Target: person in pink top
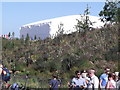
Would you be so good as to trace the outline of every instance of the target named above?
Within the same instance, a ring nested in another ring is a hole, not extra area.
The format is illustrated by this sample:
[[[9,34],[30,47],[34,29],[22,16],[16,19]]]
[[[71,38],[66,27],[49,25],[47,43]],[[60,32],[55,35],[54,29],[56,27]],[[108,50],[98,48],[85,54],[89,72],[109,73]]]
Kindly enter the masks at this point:
[[[106,90],[115,90],[116,86],[116,82],[114,80],[114,76],[111,72],[109,75],[108,73],[108,81],[106,86]]]

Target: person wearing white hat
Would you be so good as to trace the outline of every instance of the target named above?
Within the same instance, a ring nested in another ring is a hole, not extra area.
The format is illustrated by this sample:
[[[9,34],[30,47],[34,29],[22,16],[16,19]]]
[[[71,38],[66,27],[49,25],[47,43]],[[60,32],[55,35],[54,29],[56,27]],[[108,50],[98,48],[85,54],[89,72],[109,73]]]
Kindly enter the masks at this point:
[[[114,75],[115,73],[115,81],[117,82],[119,78],[118,75],[119,77],[119,72],[115,72]]]
[[[94,69],[90,69],[88,72],[88,74],[90,78],[88,89],[93,90],[98,90],[99,86],[99,80],[97,76],[95,74],[95,70]]]

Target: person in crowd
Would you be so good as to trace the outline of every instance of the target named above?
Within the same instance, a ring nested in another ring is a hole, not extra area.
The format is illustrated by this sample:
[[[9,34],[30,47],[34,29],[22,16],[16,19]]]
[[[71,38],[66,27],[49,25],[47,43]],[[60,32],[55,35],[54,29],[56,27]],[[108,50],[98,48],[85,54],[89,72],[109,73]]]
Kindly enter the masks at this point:
[[[87,85],[85,79],[82,78],[81,73],[80,71],[75,71],[76,76],[72,79],[72,87],[75,89],[80,88],[78,89],[83,89],[87,87]]]
[[[86,78],[87,77],[87,73],[86,70],[82,70],[81,73],[82,78]]]
[[[105,68],[105,69],[104,73],[100,76],[100,87],[101,89],[105,89],[108,79],[108,75],[110,71],[110,69],[109,68]]]
[[[114,81],[114,77],[113,73],[109,73],[111,74],[108,74],[108,81],[106,86],[106,90],[115,90],[116,86],[116,82]]]
[[[5,86],[6,89],[9,85],[8,82],[9,80],[10,82],[10,74],[13,72],[9,70],[4,66],[3,65],[2,72],[2,80]]]
[[[88,77],[88,74],[86,70],[82,70],[81,73],[82,78],[84,78],[86,82],[87,85],[89,83],[87,82],[91,79]]]
[[[119,72],[115,72],[114,75],[115,73],[115,80],[117,83],[119,76],[118,77],[119,73]]]
[[[68,81],[67,85],[69,89],[70,90],[73,88],[72,83],[72,79],[76,77],[75,76],[71,76],[70,80]]]
[[[0,64],[0,76],[2,74],[2,70],[3,66],[4,65]]]
[[[117,84],[116,87],[117,85],[117,90],[120,90],[120,73],[119,71],[118,78]]]
[[[4,65],[0,64],[0,89],[2,89],[2,70],[3,66]]]
[[[94,69],[90,69],[88,72],[88,74],[90,78],[89,83],[88,81],[89,85],[88,83],[88,89],[93,90],[97,90],[99,87],[99,80],[97,76],[95,74],[95,70]]]
[[[52,75],[53,79],[51,81],[50,79],[49,85],[50,89],[53,90],[58,90],[58,89],[60,86],[60,81],[59,83],[57,75],[52,74],[54,75]]]

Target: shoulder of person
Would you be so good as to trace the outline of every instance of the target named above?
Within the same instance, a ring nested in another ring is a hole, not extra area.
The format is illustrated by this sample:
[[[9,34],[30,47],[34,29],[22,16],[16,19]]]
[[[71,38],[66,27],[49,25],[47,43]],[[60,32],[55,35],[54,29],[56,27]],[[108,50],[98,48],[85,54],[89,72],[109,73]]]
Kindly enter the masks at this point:
[[[71,80],[74,81],[79,80],[75,77]]]
[[[117,83],[120,83],[120,80],[118,80]]]
[[[84,81],[87,79],[81,77],[80,79]]]
[[[98,80],[99,81],[98,77],[96,76],[93,77],[94,80]]]
[[[104,77],[106,74],[104,72],[103,75],[102,73],[100,77]]]
[[[50,82],[53,82],[53,79],[51,79]]]
[[[115,84],[117,83],[113,80],[111,80],[111,83]]]

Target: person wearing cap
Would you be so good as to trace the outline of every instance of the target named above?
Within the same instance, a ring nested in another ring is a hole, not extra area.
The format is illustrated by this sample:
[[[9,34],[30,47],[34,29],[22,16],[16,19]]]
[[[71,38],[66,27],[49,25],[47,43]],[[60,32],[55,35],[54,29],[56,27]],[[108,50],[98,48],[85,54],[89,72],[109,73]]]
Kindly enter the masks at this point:
[[[87,77],[88,74],[86,70],[82,70],[81,73],[82,78],[84,78],[86,82],[87,85],[89,80],[90,80],[88,76]]]
[[[115,76],[115,80],[117,83],[119,76],[119,72],[114,72]]]
[[[94,69],[90,69],[88,72],[88,74],[90,78],[89,85],[88,84],[88,89],[93,90],[97,90],[99,87],[99,80],[97,76],[95,74],[95,70]]]
[[[87,73],[86,70],[82,70],[81,73],[82,78],[86,78],[87,77]]]
[[[108,75],[110,71],[110,69],[109,68],[105,68],[105,69],[104,73],[100,76],[100,87],[101,89],[105,89],[106,85],[108,81]]]
[[[79,88],[79,89],[83,89],[87,87],[87,85],[85,79],[82,78],[81,73],[80,71],[76,71],[75,73],[76,75],[77,76],[72,79],[72,85],[74,89]]]

